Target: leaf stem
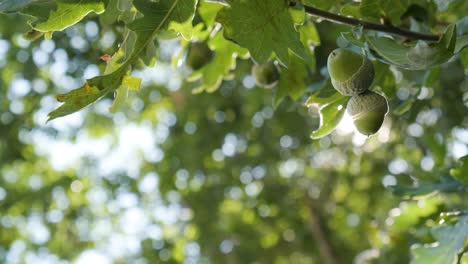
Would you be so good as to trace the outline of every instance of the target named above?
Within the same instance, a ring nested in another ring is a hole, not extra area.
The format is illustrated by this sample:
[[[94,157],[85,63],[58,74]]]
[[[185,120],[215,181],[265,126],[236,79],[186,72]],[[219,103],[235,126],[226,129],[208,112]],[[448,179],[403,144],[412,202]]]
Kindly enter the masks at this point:
[[[347,17],[332,13],[313,7],[305,5],[303,5],[305,12],[310,15],[322,18],[334,22],[355,26],[362,26],[363,29],[383,32],[403,36],[409,39],[421,40],[432,41],[438,41],[441,36],[435,35],[416,32],[386,24],[379,24],[358,19],[349,17]]]

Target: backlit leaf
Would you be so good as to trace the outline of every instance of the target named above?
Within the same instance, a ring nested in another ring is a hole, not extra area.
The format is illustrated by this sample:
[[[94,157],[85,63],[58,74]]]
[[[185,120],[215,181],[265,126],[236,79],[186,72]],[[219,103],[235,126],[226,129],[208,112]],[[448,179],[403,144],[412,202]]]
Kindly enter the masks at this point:
[[[320,125],[318,129],[312,132],[311,137],[313,139],[318,139],[328,135],[334,130],[341,120],[346,110],[346,104],[350,98],[340,95],[342,97],[332,103],[326,105],[319,110],[320,114]]]
[[[214,56],[210,62],[200,69],[194,72],[189,76],[189,80],[193,81],[201,78],[201,84],[192,91],[195,93],[199,93],[204,91],[208,92],[212,92],[218,89],[223,79],[229,78],[229,73],[231,69],[235,68],[236,64],[236,58],[239,56],[246,56],[247,50],[244,49],[235,44],[224,39],[221,32],[219,32],[207,42],[210,48],[214,50]]]
[[[56,96],[57,101],[64,103],[61,106],[48,114],[49,118],[48,121],[71,114],[87,106],[106,95],[108,93],[117,89],[120,85],[125,72],[121,70],[119,70],[107,75],[98,76],[88,80],[82,87],[71,91],[65,94],[61,94]]]
[[[35,30],[43,32],[60,31],[75,24],[83,19],[87,15],[92,12],[99,14],[105,11],[105,1],[101,0],[82,0],[76,1],[59,0],[59,1],[32,3],[22,10],[22,13],[35,17],[35,19],[32,23],[32,26]]]

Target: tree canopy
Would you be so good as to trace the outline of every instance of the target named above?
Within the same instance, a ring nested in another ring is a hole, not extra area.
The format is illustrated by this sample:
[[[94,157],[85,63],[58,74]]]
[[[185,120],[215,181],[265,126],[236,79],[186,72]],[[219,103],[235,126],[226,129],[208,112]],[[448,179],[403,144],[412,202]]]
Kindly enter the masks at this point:
[[[441,264],[468,263],[468,203],[468,109],[468,1],[456,0],[372,0],[350,1],[310,0],[79,0],[0,0],[0,262],[11,263],[360,263],[384,263]],[[374,135],[364,136],[355,127],[347,105],[351,97],[339,93],[326,64],[330,54],[339,47],[355,53],[370,61],[366,67],[357,67],[350,59],[340,74],[373,68],[369,89],[385,98],[388,108],[382,125]]]

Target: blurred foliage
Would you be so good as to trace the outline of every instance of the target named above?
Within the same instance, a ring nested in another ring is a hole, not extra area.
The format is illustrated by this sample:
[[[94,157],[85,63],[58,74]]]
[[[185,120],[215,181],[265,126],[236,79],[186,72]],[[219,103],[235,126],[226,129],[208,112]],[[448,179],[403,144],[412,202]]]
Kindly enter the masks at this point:
[[[5,263],[415,263],[466,263],[467,239],[468,81],[466,77],[468,64],[466,1],[344,1],[306,0],[301,3],[370,21],[388,20],[392,25],[444,35],[437,43],[412,42],[325,21],[306,15],[300,4],[289,7],[279,0],[269,6],[263,1],[153,1],[134,0],[82,1],[78,4],[67,1],[20,1],[2,0],[0,4],[0,123],[0,262]],[[376,75],[371,88],[387,97],[390,109],[383,126],[376,135],[368,138],[357,133],[344,110],[346,99],[332,89],[326,68],[327,55],[338,46],[364,51],[373,59]],[[257,87],[251,74],[252,64],[272,59],[281,67],[279,85],[271,90]],[[192,71],[185,64],[185,56],[191,42],[205,41],[215,54],[202,68]],[[257,12],[265,12],[243,24],[235,24]],[[48,116],[57,106],[54,95],[63,103],[60,111]],[[274,20],[268,20],[268,12],[280,13]],[[47,123],[47,119],[70,114]],[[257,26],[269,23],[265,31]]]

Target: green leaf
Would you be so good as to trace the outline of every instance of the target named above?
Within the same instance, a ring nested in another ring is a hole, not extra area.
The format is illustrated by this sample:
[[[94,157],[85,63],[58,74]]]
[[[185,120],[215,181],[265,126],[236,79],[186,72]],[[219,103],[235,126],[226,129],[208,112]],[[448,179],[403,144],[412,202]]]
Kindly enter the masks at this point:
[[[410,49],[407,53],[407,57],[414,69],[425,69],[439,65],[448,61],[454,54],[447,49],[444,49],[438,46],[429,46],[426,42],[422,41],[418,41],[415,47]]]
[[[121,85],[125,72],[122,68],[112,73],[102,76],[98,76],[88,80],[82,87],[71,91],[65,94],[61,94],[56,96],[57,101],[65,103],[58,108],[48,114],[49,118],[48,121],[71,114],[78,111],[101,98],[110,92],[117,89]]]
[[[307,54],[307,58],[304,62],[309,66],[311,71],[315,71],[316,69],[316,62],[314,54],[314,47],[320,45],[320,37],[318,32],[317,29],[314,24],[310,23],[307,23],[302,26],[300,26],[298,30],[300,35],[300,39],[302,43],[306,48],[305,50]]]
[[[215,19],[218,12],[218,11],[224,6],[218,3],[214,3],[203,1],[201,1],[198,6],[197,11],[207,26],[213,26],[215,23]]]
[[[134,6],[145,16],[138,19],[128,25],[130,29],[140,34],[141,37],[145,36],[144,39],[150,39],[156,32],[164,30],[172,30],[182,35],[185,39],[190,39],[192,34],[192,19],[193,19],[197,2],[196,0],[163,0],[156,2],[145,0],[134,0]]]
[[[401,45],[389,38],[383,37],[372,37],[368,36],[366,39],[371,48],[379,55],[388,62],[399,66],[406,67],[410,67],[406,54],[408,50],[408,48]]]
[[[373,61],[374,66],[374,70],[375,74],[374,80],[371,87],[372,90],[379,89],[382,91],[387,99],[390,98],[394,97],[396,93],[396,88],[395,77],[392,71],[391,70],[389,65],[382,63],[378,61]]]
[[[422,245],[417,245],[412,248],[412,252],[413,258],[410,264],[425,264],[429,263],[434,264],[451,264],[456,262],[458,253],[463,249],[468,237],[468,215],[462,215],[454,226],[442,226],[433,228],[431,232],[433,236],[437,241],[437,243]]]
[[[446,193],[451,192],[459,191],[463,187],[460,182],[456,181],[452,178],[447,176],[441,176],[441,183],[435,183],[418,181],[417,186],[406,186],[396,185],[390,187],[395,195],[410,197],[415,197],[429,195],[438,192]]]
[[[136,33],[126,29],[124,32],[124,40],[121,44],[119,49],[113,54],[111,59],[107,62],[106,68],[104,72],[104,74],[108,74],[118,69],[124,65],[127,60],[128,62],[132,54],[135,49],[135,45],[137,37]]]
[[[358,37],[354,32],[342,32],[341,35],[342,38],[346,41],[356,46],[363,48],[365,48],[365,42]]]
[[[73,113],[101,98],[109,92],[117,90],[121,85],[131,64],[137,61],[145,50],[147,50],[156,34],[173,28],[174,24],[185,24],[193,19],[195,10],[196,0],[177,0],[173,1],[167,0],[162,0],[158,2],[151,2],[147,0],[135,0],[134,4],[137,9],[143,13],[144,17],[138,19],[127,26],[136,33],[136,39],[134,44],[126,46],[132,48],[131,54],[121,49],[114,56],[109,63],[106,72],[113,72],[102,76],[98,76],[87,81],[85,85],[66,94],[57,96],[57,100],[65,103],[49,114],[49,121],[53,119]],[[135,86],[136,80],[131,78],[132,86]],[[118,97],[119,102],[121,100],[125,93]]]
[[[318,139],[328,135],[334,130],[341,120],[346,110],[346,104],[349,99],[350,98],[344,97],[338,101],[328,105],[320,109],[320,125],[318,129],[312,132],[311,137],[313,139]]]
[[[413,104],[415,100],[412,97],[401,104],[393,111],[395,115],[401,116],[402,115],[411,109],[411,107]]]
[[[305,105],[308,107],[314,107],[319,109],[329,104],[341,99],[343,96],[336,91],[332,86],[330,79],[326,81],[315,85],[317,88],[315,90],[310,96],[306,102]]]
[[[289,50],[301,58],[305,59],[307,55],[301,42],[293,21],[288,10],[288,2],[283,0],[273,0],[269,1],[259,0],[241,1],[229,0],[230,7],[225,7],[219,11],[216,20],[224,26],[224,34],[225,38],[233,41],[249,50],[252,57],[257,63],[265,63],[270,57],[273,52],[280,62],[285,65],[289,65]]]
[[[133,91],[139,91],[141,86],[142,79],[141,78],[127,75],[125,76],[124,76],[122,80],[121,87],[126,87],[128,90]]]
[[[141,78],[140,78],[127,75],[122,78],[122,83],[120,86],[116,91],[116,95],[113,103],[109,110],[114,113],[118,111],[118,110],[122,108],[128,97],[128,92],[132,90],[136,91],[140,89],[141,83]]]
[[[464,252],[464,253],[460,258],[460,259],[459,263],[462,264],[468,264],[468,252]]]
[[[426,75],[424,81],[424,86],[428,87],[432,87],[438,80],[439,82],[441,70],[440,67],[436,67],[431,69],[426,73]]]
[[[340,13],[344,15],[371,21],[378,21],[382,18],[386,18],[388,20],[393,24],[401,24],[401,18],[407,10],[410,1],[404,0],[382,0],[378,1],[372,0],[361,0],[359,6],[354,3],[348,3],[344,4],[341,8]]]
[[[423,41],[418,41],[416,45],[403,46],[392,39],[385,37],[377,37],[367,36],[366,39],[371,49],[385,62],[396,65],[400,67],[412,70],[421,70],[436,66],[446,62],[453,56],[453,53],[440,45],[429,45]]]
[[[119,18],[122,13],[122,11],[118,9],[119,5],[119,0],[109,0],[104,13],[102,13],[99,17],[99,19],[101,23],[101,25],[109,26],[116,22]]]
[[[295,56],[291,56],[290,64],[288,69],[284,69],[281,71],[280,78],[278,85],[278,89],[277,93],[275,97],[275,105],[277,106],[285,96],[288,96],[294,100],[297,100],[303,95],[307,85],[306,81],[308,76],[306,67],[305,62],[301,60]]]
[[[201,78],[201,82],[199,86],[194,89],[192,93],[199,93],[204,91],[209,92],[216,91],[222,82],[223,79],[229,79],[230,75],[229,72],[236,67],[236,58],[239,56],[246,56],[247,50],[244,49],[235,44],[224,39],[222,32],[218,32],[213,38],[209,39],[208,44],[213,51],[214,49],[214,56],[210,62],[200,69],[191,74],[188,79],[191,81],[197,80]]]
[[[105,11],[105,1],[101,0],[82,0],[76,1],[60,0],[55,2],[40,2],[31,4],[22,10],[21,13],[35,17],[35,19],[32,23],[32,27],[36,30],[42,32],[62,31],[68,27],[73,25],[82,20],[87,15],[92,12],[99,14]]]
[[[450,24],[446,29],[440,41],[439,40],[439,44],[446,48],[447,48],[448,51],[453,52],[454,52],[457,40],[456,24]]]
[[[0,13],[6,13],[15,12],[19,11],[34,1],[32,0],[7,0],[0,3]]]
[[[459,166],[450,170],[450,175],[464,184],[468,184],[468,155],[462,157],[457,161],[459,162]]]
[[[44,32],[40,32],[36,30],[32,29],[31,30],[23,34],[23,37],[31,42],[36,40],[43,36],[44,36]]]
[[[465,49],[463,50],[459,53],[460,59],[465,68],[468,68],[468,49]],[[466,103],[466,100],[465,101]]]
[[[297,6],[293,6],[288,9],[290,15],[293,21],[293,22],[296,26],[300,25],[304,25],[305,21],[306,23],[307,17],[304,8]]]
[[[109,111],[113,113],[116,113],[119,109],[123,108],[124,105],[128,97],[128,87],[124,86],[120,86],[115,92],[115,97],[112,105],[109,107]]]
[[[144,51],[139,56],[142,62],[147,66],[154,66],[156,62],[157,58],[157,51],[158,45],[159,45],[157,41],[150,41],[147,45]]]
[[[404,0],[381,0],[380,3],[380,7],[381,11],[383,14],[383,16],[389,18],[393,24],[399,25],[401,22],[401,18],[402,16],[406,11],[408,7],[410,1]]]
[[[347,3],[343,5],[340,10],[340,13],[345,16],[351,16],[355,18],[361,18],[362,16],[361,12],[360,14],[359,6],[355,4],[349,3]]]
[[[124,11],[129,10],[133,7],[133,0],[118,0],[118,8],[120,11]]]
[[[464,48],[468,46],[468,35],[465,35],[461,36],[456,39],[456,43],[454,51],[456,53],[460,53]]]
[[[303,0],[304,5],[308,5],[316,7],[324,10],[328,10],[334,6],[335,5],[339,5],[340,1],[336,0]]]
[[[137,33],[137,37],[136,42],[129,60],[136,61],[143,51],[147,49],[148,45],[152,42],[157,33],[163,33],[168,30],[184,30],[179,34],[191,34],[191,29],[185,28],[190,24],[193,19],[197,0],[177,0],[173,1],[167,0],[162,0],[158,2],[151,2],[147,0],[135,0],[133,5],[145,16],[134,21],[128,25],[128,28]]]
[[[318,31],[316,27],[313,23],[307,23],[299,28],[300,38],[303,44],[306,46],[312,45],[317,46],[320,44],[320,37]]]
[[[359,6],[359,10],[361,14],[365,17],[373,18],[378,19],[381,17],[382,17],[381,9],[380,5],[381,1],[369,0],[362,0]]]

